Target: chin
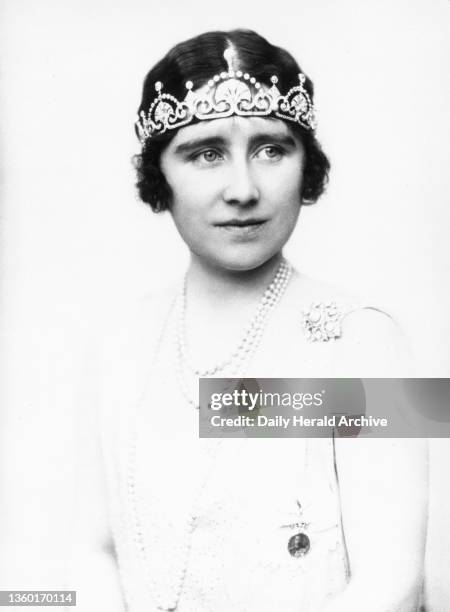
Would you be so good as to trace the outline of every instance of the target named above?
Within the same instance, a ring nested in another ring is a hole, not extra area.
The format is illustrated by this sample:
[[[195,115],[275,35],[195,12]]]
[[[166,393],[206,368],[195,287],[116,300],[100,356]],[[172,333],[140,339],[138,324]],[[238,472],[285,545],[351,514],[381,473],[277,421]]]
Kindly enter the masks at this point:
[[[281,248],[275,251],[253,252],[244,252],[240,249],[234,249],[234,252],[229,254],[223,253],[223,256],[216,258],[210,263],[225,270],[240,272],[247,272],[258,268],[262,266],[280,252]]]

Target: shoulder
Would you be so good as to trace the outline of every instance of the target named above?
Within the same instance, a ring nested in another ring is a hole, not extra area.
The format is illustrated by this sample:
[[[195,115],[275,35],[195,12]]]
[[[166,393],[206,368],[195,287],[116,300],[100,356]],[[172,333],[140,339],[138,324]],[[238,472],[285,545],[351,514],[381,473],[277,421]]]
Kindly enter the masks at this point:
[[[350,301],[357,299],[356,294],[335,284],[311,277],[294,269],[291,278],[291,289],[293,296],[303,304],[306,304],[318,301],[325,301],[332,299]]]
[[[406,338],[399,324],[388,312],[352,293],[330,284],[320,282],[297,273],[294,280],[296,295],[295,299],[300,310],[302,332],[305,340],[311,344],[326,346],[332,355],[332,368],[333,376],[377,377],[400,377],[410,376],[412,371],[412,359]]]
[[[99,324],[99,345],[103,354],[113,354],[115,349],[122,351],[127,347],[137,343],[142,343],[158,332],[174,301],[176,294],[176,287],[171,287],[166,289],[125,300],[113,306],[108,313],[104,314]]]
[[[335,360],[341,370],[351,371],[362,377],[408,377],[412,375],[413,367],[413,361],[406,337],[398,322],[388,313],[374,306],[362,304],[345,313],[341,322],[341,336],[335,347]]]
[[[166,288],[156,291],[137,296],[129,297],[119,301],[112,305],[107,313],[103,313],[100,325],[101,332],[106,336],[120,334],[132,334],[137,327],[151,325],[152,321],[162,317],[176,295],[176,286],[171,286]]]
[[[101,403],[111,406],[121,403],[129,405],[141,391],[157,350],[158,340],[164,329],[165,323],[168,318],[176,296],[176,289],[172,287],[163,291],[142,296],[115,306],[100,323],[97,341],[97,372]]]

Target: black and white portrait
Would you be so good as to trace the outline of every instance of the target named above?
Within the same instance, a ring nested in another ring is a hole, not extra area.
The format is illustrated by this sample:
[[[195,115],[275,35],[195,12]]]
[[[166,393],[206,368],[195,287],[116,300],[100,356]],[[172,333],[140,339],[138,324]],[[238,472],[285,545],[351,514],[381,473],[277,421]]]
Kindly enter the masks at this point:
[[[1,322],[2,342],[0,516],[0,591],[75,591],[79,610],[197,612],[444,612],[450,608],[450,498],[445,480],[450,451],[448,439],[449,310],[448,113],[448,2],[303,2],[274,6],[231,1],[223,5],[131,2],[4,1],[1,6],[2,211]],[[259,379],[305,380],[410,379],[402,399],[424,417],[444,424],[438,434],[370,439],[263,435],[255,440],[241,427],[235,436],[201,436],[200,379],[255,381]]]

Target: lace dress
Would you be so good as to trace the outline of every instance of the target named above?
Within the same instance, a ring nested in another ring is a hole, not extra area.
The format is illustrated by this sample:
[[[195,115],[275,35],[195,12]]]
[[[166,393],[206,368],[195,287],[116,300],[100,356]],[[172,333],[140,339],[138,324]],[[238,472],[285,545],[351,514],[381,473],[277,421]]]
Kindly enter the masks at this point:
[[[129,612],[151,612],[163,609],[184,612],[318,612],[322,605],[345,587],[349,571],[341,518],[333,439],[198,439],[198,415],[184,400],[173,378],[173,344],[170,339],[170,319],[166,315],[170,301],[166,297],[148,314],[148,306],[143,307],[143,317],[133,316],[123,338],[116,345],[120,366],[114,371],[114,350],[109,352],[112,368],[106,378],[121,384],[107,385],[109,393],[103,411],[103,438],[109,485],[111,522],[126,605]],[[339,339],[341,318],[354,307],[327,301],[298,307],[299,346],[287,351],[268,376],[332,376],[333,342]],[[292,537],[300,533],[306,534],[306,545],[297,555],[292,549]],[[157,345],[160,337],[165,337],[153,359],[148,347]],[[261,376],[262,364],[255,360],[254,371]],[[272,331],[278,336],[282,333],[279,327]],[[293,329],[285,329],[288,338]],[[295,368],[287,369],[295,361]]]

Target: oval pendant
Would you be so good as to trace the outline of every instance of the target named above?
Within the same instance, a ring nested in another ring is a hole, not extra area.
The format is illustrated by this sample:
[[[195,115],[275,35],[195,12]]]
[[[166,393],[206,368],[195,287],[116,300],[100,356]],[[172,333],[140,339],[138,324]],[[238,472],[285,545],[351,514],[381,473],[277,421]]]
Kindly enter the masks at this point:
[[[303,532],[299,532],[291,537],[288,542],[288,550],[291,556],[298,558],[307,554],[310,549],[310,540],[307,534]]]

